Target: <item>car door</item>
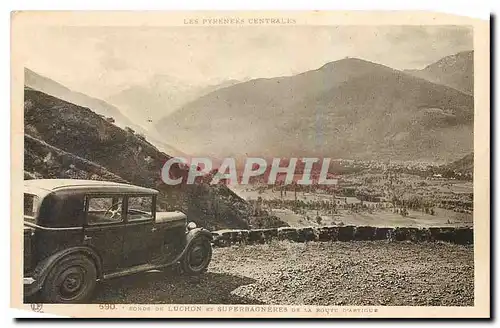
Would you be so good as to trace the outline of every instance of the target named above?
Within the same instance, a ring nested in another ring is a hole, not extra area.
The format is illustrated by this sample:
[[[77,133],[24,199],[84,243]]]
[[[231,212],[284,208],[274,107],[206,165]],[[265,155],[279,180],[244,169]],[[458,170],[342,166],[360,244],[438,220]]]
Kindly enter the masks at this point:
[[[84,231],[84,243],[93,247],[101,255],[103,272],[108,273],[116,271],[123,267],[123,246],[125,230],[124,196],[108,195],[88,195],[86,198],[86,211]]]
[[[124,262],[126,266],[132,266],[149,263],[161,253],[161,240],[159,233],[155,227],[154,214],[155,199],[153,195],[128,195],[126,198],[126,227],[124,241]]]

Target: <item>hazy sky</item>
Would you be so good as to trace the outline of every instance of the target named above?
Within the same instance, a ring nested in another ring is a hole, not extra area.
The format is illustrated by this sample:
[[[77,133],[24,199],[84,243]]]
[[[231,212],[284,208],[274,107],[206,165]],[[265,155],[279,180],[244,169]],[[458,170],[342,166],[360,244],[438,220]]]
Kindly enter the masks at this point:
[[[26,32],[27,51],[23,54],[26,66],[75,90],[94,96],[105,98],[131,85],[144,83],[155,75],[165,75],[172,80],[196,85],[212,84],[228,79],[241,79],[290,75],[317,68],[328,62],[341,59],[347,56],[365,59],[399,69],[421,68],[445,56],[473,48],[472,31],[464,27],[445,26],[441,27],[389,26],[384,27],[356,26],[309,26],[265,27],[244,26],[237,27],[42,27]]]

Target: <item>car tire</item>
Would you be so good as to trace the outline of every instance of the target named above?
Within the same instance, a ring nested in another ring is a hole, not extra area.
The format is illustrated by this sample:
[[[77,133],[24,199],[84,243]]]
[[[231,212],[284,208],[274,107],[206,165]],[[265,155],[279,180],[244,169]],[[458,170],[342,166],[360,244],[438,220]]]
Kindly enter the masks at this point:
[[[212,248],[211,243],[209,239],[205,237],[198,237],[191,242],[186,251],[181,262],[181,268],[183,273],[189,275],[195,275],[200,274],[206,271],[211,260],[212,254]]]
[[[50,303],[82,303],[89,299],[95,289],[97,277],[97,271],[94,262],[86,256],[82,254],[74,254],[66,257],[56,263],[45,280],[41,291],[41,295],[44,301]]]

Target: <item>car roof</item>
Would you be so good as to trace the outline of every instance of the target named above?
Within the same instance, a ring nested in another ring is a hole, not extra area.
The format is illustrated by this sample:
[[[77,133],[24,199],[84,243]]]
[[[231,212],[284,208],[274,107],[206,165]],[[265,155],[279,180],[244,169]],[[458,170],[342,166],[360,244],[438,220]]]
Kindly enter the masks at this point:
[[[159,192],[154,189],[137,186],[129,184],[106,181],[71,179],[34,179],[32,180],[24,180],[24,186],[25,192],[36,194],[45,194],[50,192],[63,191],[69,191],[74,190],[92,192],[114,192],[149,194],[156,194]]]

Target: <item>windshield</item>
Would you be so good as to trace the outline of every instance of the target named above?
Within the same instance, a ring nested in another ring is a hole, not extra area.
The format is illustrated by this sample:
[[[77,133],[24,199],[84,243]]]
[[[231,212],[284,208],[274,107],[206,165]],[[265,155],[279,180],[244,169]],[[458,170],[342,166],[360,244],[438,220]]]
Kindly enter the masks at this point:
[[[39,199],[37,196],[30,194],[24,193],[24,220],[34,222],[37,212],[38,207]]]

